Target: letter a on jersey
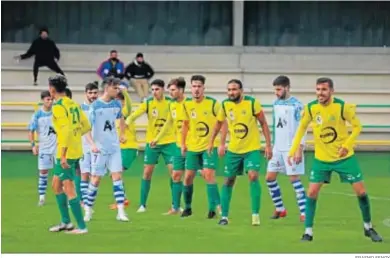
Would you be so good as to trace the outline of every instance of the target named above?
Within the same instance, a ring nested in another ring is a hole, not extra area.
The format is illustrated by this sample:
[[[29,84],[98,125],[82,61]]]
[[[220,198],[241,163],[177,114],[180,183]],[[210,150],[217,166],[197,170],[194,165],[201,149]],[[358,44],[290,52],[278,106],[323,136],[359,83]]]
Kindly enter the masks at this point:
[[[108,120],[106,120],[103,131],[109,130],[112,131],[113,127],[112,126]]]

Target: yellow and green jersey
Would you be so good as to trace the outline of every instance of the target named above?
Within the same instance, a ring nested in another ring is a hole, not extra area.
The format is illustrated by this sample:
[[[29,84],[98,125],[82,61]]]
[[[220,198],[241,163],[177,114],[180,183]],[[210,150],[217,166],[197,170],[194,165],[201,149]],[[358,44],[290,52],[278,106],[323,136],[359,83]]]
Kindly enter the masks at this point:
[[[123,149],[138,149],[138,140],[137,142],[135,123],[133,122],[128,125],[126,125],[124,136],[127,140],[123,143],[120,143],[120,148]],[[131,106],[132,104],[130,97],[127,91],[123,91],[124,99],[124,105],[122,108],[122,114],[125,119],[131,114],[132,108]],[[118,134],[119,136],[120,132],[120,119],[116,120],[116,126]]]
[[[360,133],[362,127],[360,121],[356,115],[356,105],[346,103],[342,100],[337,98],[332,98],[330,104],[326,105],[322,105],[316,100],[311,102],[305,106],[300,123],[290,150],[289,155],[293,156],[300,144],[300,142],[310,123],[311,123],[313,130],[315,153],[315,158],[321,161],[328,162],[333,162],[348,158],[354,154],[353,148],[355,141]],[[349,151],[346,157],[340,158],[338,153],[341,147],[346,147]],[[347,122],[352,125],[352,134],[348,132]]]
[[[254,98],[249,96],[244,96],[242,100],[238,103],[234,102],[229,99],[225,99],[222,103],[222,107],[218,114],[218,121],[223,121],[227,120],[230,137],[228,148],[229,151],[233,153],[240,154],[250,152],[256,150],[260,150],[261,144],[260,133],[257,122],[257,116],[262,110],[261,103]]]

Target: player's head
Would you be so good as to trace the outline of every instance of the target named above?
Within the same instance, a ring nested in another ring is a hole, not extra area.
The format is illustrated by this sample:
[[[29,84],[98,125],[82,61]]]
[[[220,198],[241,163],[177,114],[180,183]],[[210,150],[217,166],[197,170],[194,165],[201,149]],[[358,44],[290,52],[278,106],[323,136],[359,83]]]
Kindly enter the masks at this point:
[[[65,94],[68,98],[72,99],[72,91],[68,88],[65,89]]]
[[[228,93],[227,93],[230,100],[236,102],[240,101],[242,97],[243,93],[243,86],[241,81],[237,79],[231,79],[228,83],[227,87]]]
[[[290,84],[290,80],[287,76],[281,75],[274,79],[273,83],[275,94],[276,95],[278,99],[286,99],[289,95]]]
[[[103,81],[103,89],[104,91],[103,96],[107,97],[112,100],[116,98],[118,94],[119,90],[120,82],[120,80],[121,79],[110,76],[111,77],[105,77]]]
[[[204,76],[200,75],[193,75],[191,78],[191,91],[193,98],[198,99],[202,98],[204,95],[204,91],[206,78]]]
[[[151,86],[152,93],[154,98],[156,98],[158,100],[162,99],[164,91],[164,87],[165,85],[164,81],[160,79],[156,79],[152,81]]]
[[[186,84],[185,80],[183,77],[179,77],[179,78],[172,79],[168,84],[168,89],[171,97],[176,100],[176,99],[181,98],[184,94],[184,92]]]
[[[96,81],[89,83],[85,86],[85,96],[88,103],[91,103],[95,101],[98,97],[98,82]]]
[[[52,98],[49,91],[42,91],[40,95],[41,100],[43,105],[45,109],[50,109],[52,105],[53,101],[52,102]]]
[[[49,78],[49,91],[52,98],[56,99],[59,97],[64,96],[66,95],[67,81],[66,77],[62,75],[58,74],[54,76]]]
[[[316,82],[316,93],[318,101],[322,104],[324,104],[328,103],[331,99],[332,95],[334,91],[334,85],[332,79],[325,77],[320,77],[322,78],[318,78]]]

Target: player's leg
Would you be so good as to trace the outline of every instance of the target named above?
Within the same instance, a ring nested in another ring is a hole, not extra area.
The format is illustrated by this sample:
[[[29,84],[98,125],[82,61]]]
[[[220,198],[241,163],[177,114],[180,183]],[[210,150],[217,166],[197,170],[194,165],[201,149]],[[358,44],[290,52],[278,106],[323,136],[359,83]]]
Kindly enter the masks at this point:
[[[109,156],[107,167],[111,174],[111,176],[113,184],[113,191],[118,211],[116,219],[120,221],[129,221],[124,209],[125,208],[124,203],[125,199],[125,195],[124,186],[122,178],[122,161],[120,149]]]
[[[196,175],[196,171],[200,168],[201,164],[200,163],[200,159],[201,153],[195,152],[187,151],[185,159],[185,172],[183,184],[183,196],[185,207],[183,213],[182,211],[181,217],[187,217],[192,215],[192,202],[194,187],[193,185],[194,179]]]
[[[361,212],[363,221],[364,233],[365,236],[370,238],[374,242],[382,242],[382,238],[376,231],[373,227],[371,220],[371,212],[369,199],[363,180],[362,172],[355,155],[350,157],[335,164],[334,171],[338,173],[340,177],[342,183],[350,183],[357,196],[359,205]]]
[[[260,218],[259,214],[261,205],[261,186],[259,180],[260,165],[261,155],[260,151],[252,151],[245,154],[244,159],[244,171],[248,171],[248,176],[250,187],[251,206],[252,216],[252,225],[256,226],[260,224]]]
[[[84,209],[85,213],[84,217],[84,221],[90,221],[92,218],[93,208],[97,195],[98,189],[101,179],[106,173],[107,165],[109,155],[101,153],[91,153],[91,174],[87,194],[84,205]]]
[[[326,163],[320,161],[316,159],[314,159],[311,173],[309,178],[310,182],[309,187],[307,191],[305,213],[305,231],[301,239],[303,241],[313,241],[313,229],[315,214],[318,195],[323,184],[324,183],[330,183],[331,175],[332,168]]]
[[[79,199],[76,192],[75,187],[73,180],[75,175],[75,165],[78,160],[74,160],[68,159],[67,161],[70,167],[67,169],[62,169],[62,172],[58,175],[62,183],[64,191],[68,200],[69,205],[79,227],[69,232],[75,234],[84,234],[88,232],[83,217],[82,210]],[[59,159],[58,162],[59,166],[61,167]]]
[[[216,217],[216,208],[220,206],[220,201],[221,203],[220,196],[218,186],[216,181],[216,177],[215,173],[218,160],[218,152],[215,147],[210,155],[205,150],[202,154],[202,164],[204,175],[205,180],[207,183],[208,208],[209,211],[207,217],[207,218],[211,219]]]
[[[48,171],[53,168],[54,162],[53,155],[51,154],[40,154],[39,153],[38,158],[39,179],[38,185],[39,201],[38,206],[43,206],[45,202],[45,199],[48,181]]]
[[[305,221],[305,209],[306,197],[305,190],[300,178],[301,175],[304,175],[305,172],[304,167],[304,159],[302,159],[302,162],[298,164],[293,164],[293,166],[289,166],[287,162],[288,157],[288,153],[284,151],[283,156],[283,162],[286,169],[286,173],[289,178],[290,181],[293,186],[296,196],[296,198],[300,213],[300,221],[303,222]]]
[[[277,173],[286,173],[286,168],[283,161],[282,154],[279,152],[274,151],[272,158],[268,163],[267,168],[266,180],[269,192],[275,207],[275,210],[273,216],[271,216],[271,219],[278,219],[286,216],[287,212],[284,206],[282,198],[281,190],[277,181]]]
[[[160,150],[157,145],[155,148],[151,148],[149,144],[146,144],[144,156],[144,169],[143,176],[141,181],[140,198],[140,204],[139,208],[136,212],[145,212],[146,210],[146,205],[151,185],[151,180],[155,165],[158,163],[158,159],[160,154]]]
[[[84,153],[83,157],[80,159],[79,164],[81,176],[80,189],[81,195],[81,199],[83,203],[83,205],[86,201],[88,194],[88,190],[90,177],[91,169],[91,162],[92,162],[91,158],[91,154],[89,151],[88,153]]]
[[[76,191],[78,197],[81,202],[82,206],[83,205],[82,201],[81,184],[81,171],[79,163],[79,160],[75,165],[75,176],[74,180]]]
[[[242,154],[237,154],[227,151],[224,161],[225,166],[225,170],[224,172],[225,176],[224,183],[222,187],[221,196],[221,207],[222,211],[221,218],[218,224],[223,225],[228,225],[228,217],[230,209],[230,204],[232,196],[233,187],[237,176],[242,171],[244,162],[244,158]]]

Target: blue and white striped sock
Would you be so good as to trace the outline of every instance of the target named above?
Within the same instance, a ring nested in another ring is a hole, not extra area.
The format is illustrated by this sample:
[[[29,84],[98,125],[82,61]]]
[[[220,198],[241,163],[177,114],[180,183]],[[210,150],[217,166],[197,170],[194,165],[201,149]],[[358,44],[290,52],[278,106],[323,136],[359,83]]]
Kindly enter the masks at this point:
[[[271,197],[276,209],[276,211],[284,211],[285,209],[282,199],[281,194],[280,188],[276,180],[270,181],[267,180],[267,185],[269,189],[269,194],[270,192]]]
[[[123,207],[125,199],[125,195],[124,191],[123,182],[122,180],[116,180],[118,181],[113,181],[113,189],[114,195],[118,208]]]
[[[299,179],[293,182],[292,183],[293,186],[296,194],[297,203],[299,208],[300,214],[303,215],[305,214],[305,209],[306,197],[305,190],[300,180]]]
[[[39,173],[38,191],[40,197],[43,196],[45,196],[47,187],[48,177],[48,173],[44,174],[43,173]]]
[[[85,204],[86,205],[91,208],[93,207],[97,194],[98,188],[98,186],[96,186],[91,183],[89,185],[86,199]]]
[[[88,196],[88,192],[89,182],[87,181],[82,180],[80,183],[80,188],[82,196],[81,196],[83,204],[84,203],[86,203],[87,197]]]

